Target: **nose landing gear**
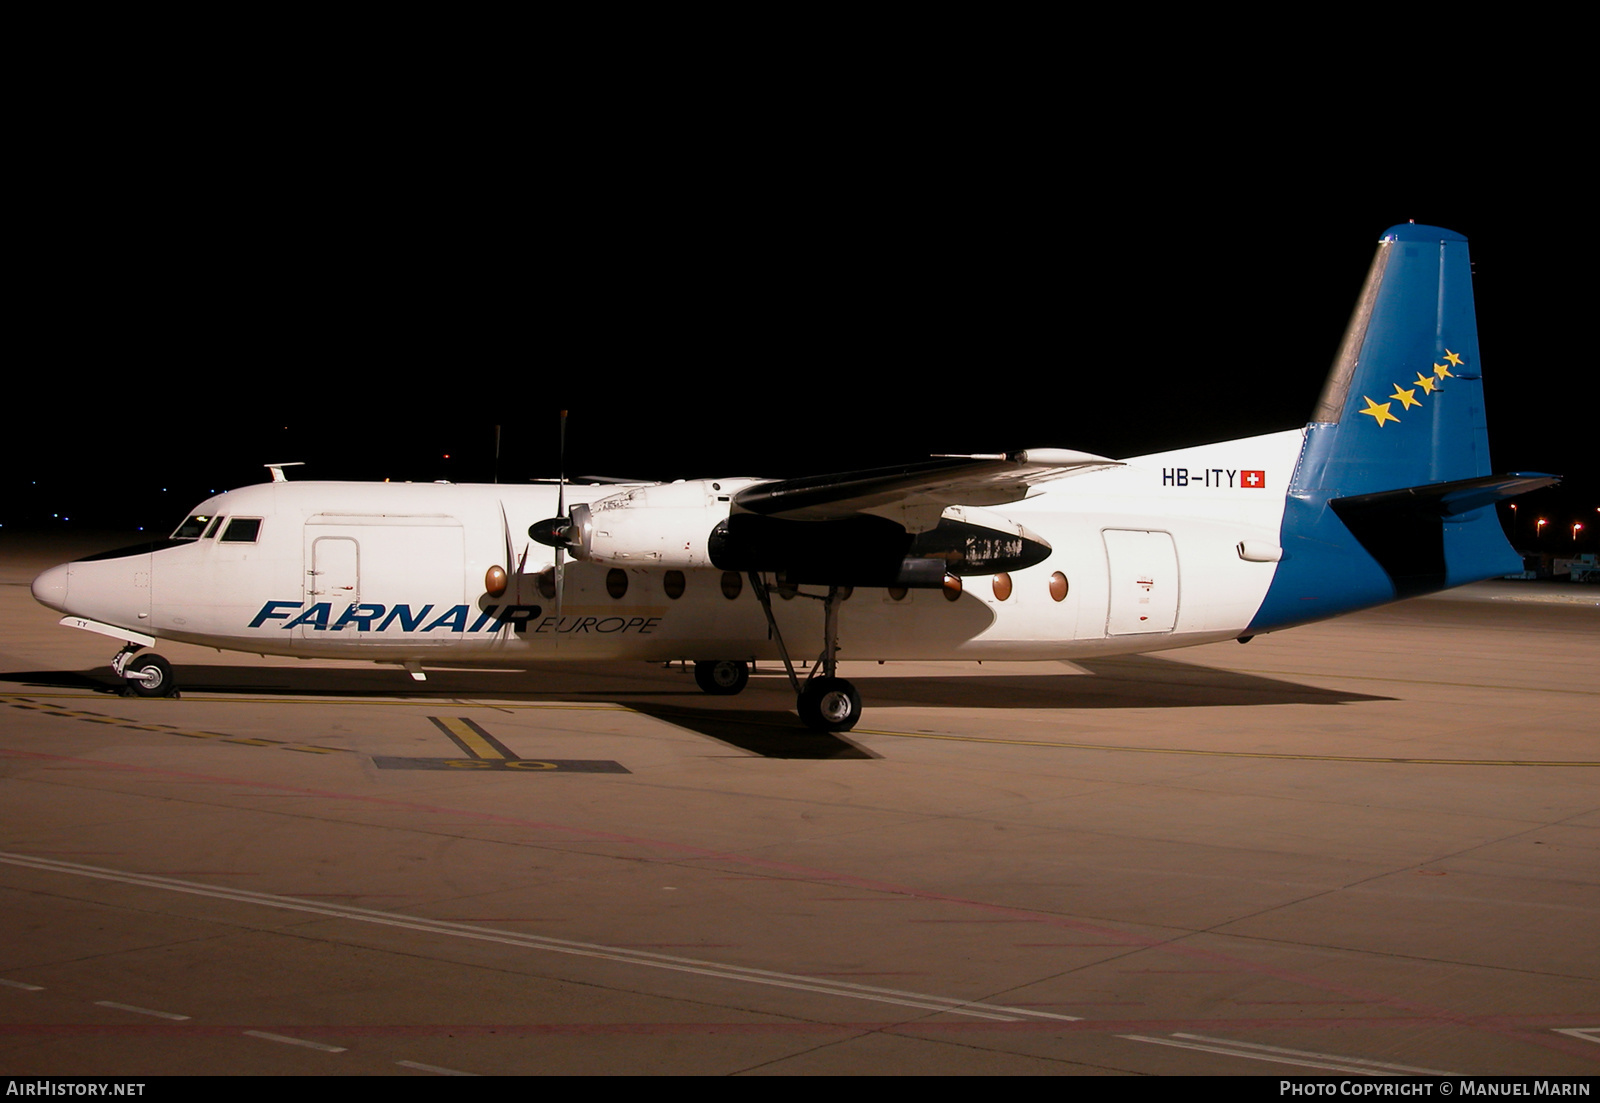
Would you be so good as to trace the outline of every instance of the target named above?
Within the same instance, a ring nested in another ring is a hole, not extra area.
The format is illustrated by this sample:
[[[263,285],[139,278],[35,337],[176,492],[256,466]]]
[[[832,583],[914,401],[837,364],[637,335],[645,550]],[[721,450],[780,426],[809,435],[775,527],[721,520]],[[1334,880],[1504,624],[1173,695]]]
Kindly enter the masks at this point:
[[[113,660],[111,665],[114,673],[123,680],[127,691],[137,696],[148,697],[176,696],[177,688],[171,664],[158,654],[150,653],[134,657],[141,645],[129,642]]]

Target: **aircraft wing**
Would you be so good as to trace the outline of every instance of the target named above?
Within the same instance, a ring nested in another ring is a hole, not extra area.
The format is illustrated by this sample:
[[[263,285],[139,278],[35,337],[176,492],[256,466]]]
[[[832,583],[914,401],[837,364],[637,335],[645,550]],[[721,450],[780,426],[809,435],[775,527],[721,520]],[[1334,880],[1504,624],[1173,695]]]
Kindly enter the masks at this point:
[[[1005,454],[965,456],[940,456],[921,462],[855,472],[759,482],[734,494],[734,510],[790,520],[837,520],[864,513],[882,516],[903,525],[910,532],[924,532],[936,527],[945,508],[954,505],[991,506],[1022,500],[1035,484],[1070,475],[1122,465],[1121,461],[1066,449],[1036,449]]]

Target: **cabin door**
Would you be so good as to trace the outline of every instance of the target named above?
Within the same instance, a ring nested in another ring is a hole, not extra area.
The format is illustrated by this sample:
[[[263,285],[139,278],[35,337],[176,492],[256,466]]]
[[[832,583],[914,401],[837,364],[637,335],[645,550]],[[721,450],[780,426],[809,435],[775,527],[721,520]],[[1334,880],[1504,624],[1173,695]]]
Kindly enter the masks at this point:
[[[309,543],[305,581],[304,609],[312,611],[311,618],[297,627],[302,638],[312,638],[313,633],[324,633],[349,606],[360,601],[360,548],[356,539],[347,536],[317,535],[315,529],[308,529]],[[319,604],[327,607],[318,611]]]

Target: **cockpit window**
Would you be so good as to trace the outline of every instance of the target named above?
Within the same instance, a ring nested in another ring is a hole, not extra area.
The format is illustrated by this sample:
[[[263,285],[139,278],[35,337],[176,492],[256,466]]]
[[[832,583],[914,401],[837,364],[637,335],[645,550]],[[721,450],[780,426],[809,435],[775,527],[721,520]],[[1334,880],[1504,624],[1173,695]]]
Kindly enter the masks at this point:
[[[183,540],[192,540],[199,539],[206,530],[213,518],[211,515],[193,515],[186,519],[172,535],[172,539]]]
[[[215,535],[225,518],[218,516],[208,525],[201,539],[208,539]]]
[[[252,543],[258,540],[262,520],[258,518],[234,518],[228,525],[221,537],[221,542],[230,543]]]

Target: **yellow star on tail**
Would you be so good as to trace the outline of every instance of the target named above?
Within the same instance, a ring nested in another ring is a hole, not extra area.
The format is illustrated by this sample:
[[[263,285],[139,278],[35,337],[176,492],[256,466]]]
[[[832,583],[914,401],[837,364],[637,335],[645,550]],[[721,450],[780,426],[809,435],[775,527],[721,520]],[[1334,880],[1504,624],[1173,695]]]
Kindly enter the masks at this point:
[[[1433,370],[1435,375],[1441,378],[1446,377],[1453,377],[1448,366],[1440,364],[1433,364]]]
[[[1378,425],[1382,426],[1386,420],[1398,422],[1398,418],[1389,412],[1391,403],[1376,404],[1369,396],[1363,396],[1368,405],[1358,413],[1373,416]]]
[[[1406,389],[1397,384],[1394,392],[1390,397],[1401,402],[1404,409],[1420,405],[1420,401],[1414,398],[1415,388]]]
[[[1437,386],[1437,381],[1424,375],[1419,372],[1415,384],[1423,389],[1425,393],[1431,394]]]
[[[1462,360],[1460,356],[1447,349],[1446,348],[1445,357],[1446,361],[1453,366],[1462,366]]]

